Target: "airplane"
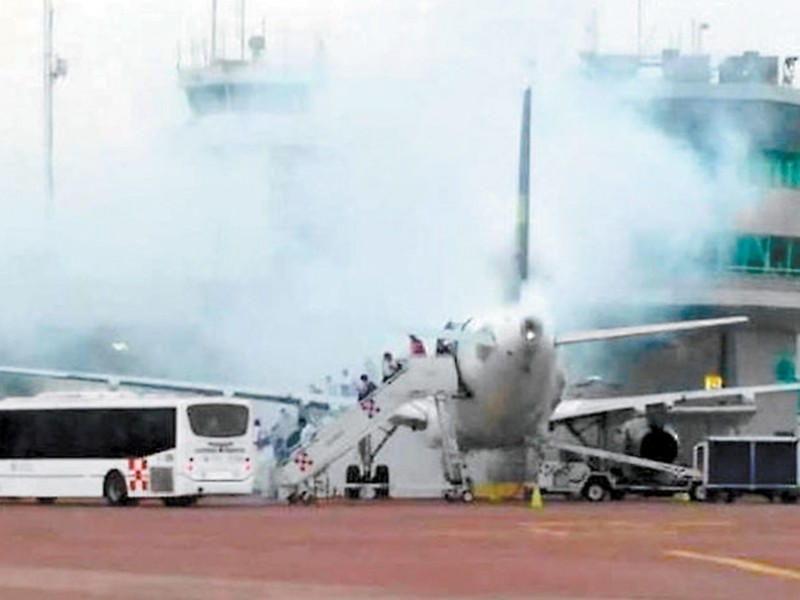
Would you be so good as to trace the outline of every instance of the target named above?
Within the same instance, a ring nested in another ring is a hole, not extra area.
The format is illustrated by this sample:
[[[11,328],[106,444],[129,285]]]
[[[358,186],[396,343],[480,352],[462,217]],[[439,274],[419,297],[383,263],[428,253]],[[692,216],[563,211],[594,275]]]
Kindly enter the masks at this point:
[[[668,334],[739,325],[748,322],[746,315],[679,321],[557,334],[547,331],[543,317],[518,306],[459,324],[450,323],[440,335],[440,340],[454,359],[459,382],[459,392],[452,405],[455,425],[455,442],[459,451],[528,447],[536,448],[547,441],[549,428],[553,422],[596,414],[600,411],[630,409],[640,411],[649,406],[669,404],[684,399],[687,392],[642,396],[622,396],[606,402],[564,399],[566,377],[558,356],[559,346],[641,336]],[[328,409],[332,405],[313,398],[231,386],[107,374],[0,366],[0,374],[6,374],[105,383],[115,387],[126,386],[245,398],[301,407]],[[512,286],[512,298],[517,301],[528,278],[530,128],[531,91],[529,87],[524,94],[520,149],[519,204],[517,229],[516,278]],[[442,444],[442,433],[435,400],[431,397],[411,400],[397,409],[390,419],[391,425],[426,431],[432,444]],[[730,389],[706,391],[704,397],[730,396]]]
[[[531,87],[524,91],[520,139],[516,268],[516,276],[509,287],[509,301],[518,306],[481,319],[469,320],[459,327],[452,325],[442,334],[454,350],[460,385],[465,392],[455,405],[457,445],[463,451],[529,447],[541,456],[541,447],[549,438],[549,431],[555,423],[575,420],[603,413],[633,411],[638,414],[650,407],[669,405],[687,400],[687,392],[586,400],[564,398],[566,375],[558,357],[558,348],[567,345],[634,337],[669,334],[740,325],[748,322],[748,316],[736,316],[691,320],[557,334],[547,331],[542,316],[525,311],[519,304],[523,288],[529,280],[530,160]],[[440,444],[436,405],[431,399],[412,401],[399,408],[392,418],[392,424],[419,430],[427,429],[431,445]],[[647,459],[665,455],[664,447],[676,444],[673,434],[646,423],[643,431],[638,432],[639,452],[644,446]],[[703,399],[730,397],[732,390],[702,391]],[[642,446],[642,441],[649,433],[651,444]],[[529,465],[528,470],[535,472],[535,465]]]
[[[455,359],[463,392],[455,406],[459,447],[464,451],[516,447],[524,445],[527,440],[546,440],[551,423],[567,419],[576,419],[606,411],[629,408],[641,411],[649,404],[663,404],[684,399],[686,392],[637,396],[622,396],[609,400],[572,400],[564,398],[566,376],[558,357],[558,348],[565,345],[660,334],[676,333],[744,324],[750,320],[745,316],[737,316],[681,321],[552,335],[547,332],[541,321],[531,316],[517,317],[511,313],[467,322],[452,339],[455,347]],[[436,407],[431,399],[411,401],[397,410],[391,423],[421,430],[436,424]],[[722,388],[717,395],[727,397],[731,392]],[[716,393],[710,392],[703,397],[713,398]],[[431,432],[431,437],[436,438],[439,434]]]

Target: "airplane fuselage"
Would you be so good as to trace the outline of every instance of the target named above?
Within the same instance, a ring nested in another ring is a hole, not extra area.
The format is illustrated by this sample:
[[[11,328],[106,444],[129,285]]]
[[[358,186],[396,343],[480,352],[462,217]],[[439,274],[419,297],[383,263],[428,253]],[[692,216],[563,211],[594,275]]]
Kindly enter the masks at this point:
[[[456,355],[461,378],[467,390],[465,397],[456,399],[456,429],[459,445],[463,450],[486,449],[521,446],[526,438],[546,435],[549,418],[560,398],[564,387],[564,374],[558,362],[552,339],[544,334],[540,322],[531,318],[522,319],[510,317],[490,323],[476,324],[476,336],[466,338],[459,343]]]

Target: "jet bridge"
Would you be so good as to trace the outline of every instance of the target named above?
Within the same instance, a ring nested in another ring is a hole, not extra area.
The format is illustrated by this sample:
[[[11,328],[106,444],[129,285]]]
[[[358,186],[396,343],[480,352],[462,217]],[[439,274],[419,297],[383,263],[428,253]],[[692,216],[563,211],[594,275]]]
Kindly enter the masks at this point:
[[[386,430],[395,411],[402,405],[411,401],[433,397],[438,400],[445,400],[456,395],[458,391],[458,379],[454,358],[448,355],[429,357],[413,357],[403,364],[402,369],[368,396],[362,399],[334,421],[321,427],[308,441],[293,450],[286,461],[278,465],[275,475],[277,485],[288,492],[290,501],[299,499],[308,500],[314,498],[314,480],[320,475],[335,461],[357,446],[362,439],[381,430]]]

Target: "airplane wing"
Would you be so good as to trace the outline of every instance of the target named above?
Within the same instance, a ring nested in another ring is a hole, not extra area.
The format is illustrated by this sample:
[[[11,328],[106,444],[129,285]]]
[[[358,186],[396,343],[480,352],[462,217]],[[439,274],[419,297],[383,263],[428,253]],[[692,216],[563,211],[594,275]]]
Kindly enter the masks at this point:
[[[7,366],[0,366],[0,374],[36,377],[41,378],[102,383],[114,388],[122,386],[215,396],[216,395],[271,402],[280,404],[329,410],[333,407],[330,402],[320,400],[311,396],[272,393],[261,390],[221,386],[221,385],[132,376],[57,370],[22,368]]]
[[[631,410],[643,413],[649,408],[663,406],[675,413],[698,413],[709,412],[750,413],[755,412],[755,396],[759,394],[789,392],[800,392],[800,383],[778,384],[680,392],[674,392],[610,398],[578,399],[564,399],[556,407],[550,418],[551,424],[611,412]],[[691,404],[690,401],[731,399],[731,404],[710,406]]]
[[[744,316],[729,317],[681,321],[615,328],[591,330],[563,334],[556,337],[554,344],[560,345],[607,340],[630,337],[695,330],[700,329],[726,326],[745,323],[749,321],[748,317]]]

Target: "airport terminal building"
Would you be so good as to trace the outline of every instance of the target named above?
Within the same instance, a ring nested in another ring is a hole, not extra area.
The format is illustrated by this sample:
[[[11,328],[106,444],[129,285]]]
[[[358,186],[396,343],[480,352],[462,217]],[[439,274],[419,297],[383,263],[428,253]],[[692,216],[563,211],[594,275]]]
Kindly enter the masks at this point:
[[[701,256],[696,256],[704,279],[675,273],[667,290],[657,291],[652,299],[679,317],[745,314],[752,320],[747,327],[689,335],[668,344],[620,345],[624,358],[617,379],[626,392],[634,393],[698,388],[709,375],[720,375],[725,387],[794,381],[800,317],[800,85],[793,75],[797,57],[762,56],[755,52],[725,58],[713,67],[709,55],[683,55],[667,50],[658,57],[646,59],[634,56],[583,55],[587,75],[623,83],[634,78],[646,78],[647,84],[635,87],[637,107],[663,131],[692,147],[712,178],[730,163],[730,148],[725,147],[733,137],[738,145],[737,177],[758,199],[737,210],[731,230],[705,243]]]
[[[709,55],[683,55],[667,50],[657,57],[586,54],[582,58],[587,77],[601,80],[604,91],[619,85],[621,101],[694,155],[708,178],[716,205],[730,207],[737,200],[723,195],[741,190],[748,201],[727,209],[716,232],[675,263],[684,268],[674,269],[668,256],[663,257],[664,270],[642,293],[635,311],[622,304],[598,307],[599,326],[628,324],[630,316],[645,307],[650,323],[654,314],[665,320],[745,315],[751,319],[747,325],[651,339],[623,340],[603,343],[601,350],[578,357],[578,373],[566,355],[572,378],[568,397],[600,397],[686,391],[707,387],[729,388],[796,382],[800,317],[800,91],[794,80],[795,57],[762,56],[754,52],[725,58],[713,67]],[[636,455],[646,434],[666,426],[666,441],[673,437],[676,462],[691,465],[693,446],[710,435],[795,435],[800,398],[793,392],[758,394],[749,399],[735,398],[662,415],[611,414],[573,426],[555,428],[556,436],[569,442],[614,449]],[[647,255],[648,265],[660,264]]]

